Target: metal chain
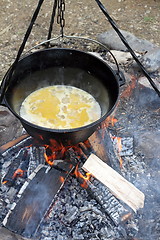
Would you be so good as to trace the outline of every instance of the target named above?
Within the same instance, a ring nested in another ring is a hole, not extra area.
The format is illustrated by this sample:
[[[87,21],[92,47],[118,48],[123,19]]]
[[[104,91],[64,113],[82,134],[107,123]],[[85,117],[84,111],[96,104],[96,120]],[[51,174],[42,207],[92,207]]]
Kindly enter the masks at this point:
[[[65,23],[64,13],[65,11],[65,0],[58,0],[58,12],[57,19],[57,23],[60,24],[61,30],[61,32],[62,38],[64,34],[63,34]]]

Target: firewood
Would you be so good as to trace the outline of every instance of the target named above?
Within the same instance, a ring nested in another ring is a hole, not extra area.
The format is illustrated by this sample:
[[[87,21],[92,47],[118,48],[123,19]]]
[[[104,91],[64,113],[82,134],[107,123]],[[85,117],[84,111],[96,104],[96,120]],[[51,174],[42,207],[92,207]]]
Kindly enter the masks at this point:
[[[108,156],[108,153],[106,149],[105,144],[103,140],[102,134],[101,131],[102,133],[101,129],[98,129],[97,131],[90,136],[89,141],[92,147],[94,152],[98,157],[103,159],[103,160],[109,164],[110,164],[110,160]]]
[[[17,145],[22,143],[23,141],[24,140],[30,137],[28,136],[30,135],[26,134],[24,135],[23,135],[19,137],[18,138],[11,141],[1,146],[0,147],[0,153],[2,153],[6,151],[8,149],[14,147],[14,149]]]
[[[143,208],[144,206],[144,201],[145,197],[144,194],[131,183],[129,182],[123,177],[99,158],[96,155],[92,154],[90,156],[84,164],[82,168],[86,171],[89,172],[96,178],[109,188],[109,189],[117,198],[121,200],[125,203],[136,212],[139,208]]]
[[[16,197],[20,199],[16,202],[18,203],[14,202],[11,208],[3,221],[3,225],[8,229],[25,237],[32,237],[36,232],[47,211],[52,203],[54,202],[54,199],[64,184],[65,181],[68,177],[70,173],[74,168],[70,162],[60,160],[57,164],[57,169],[59,166],[59,170],[49,167],[44,166],[46,165],[39,165],[35,170],[28,178],[28,179],[24,184]]]
[[[7,228],[1,227],[0,228],[0,240],[30,240],[27,238],[25,238],[12,232],[12,231],[5,229]]]
[[[106,213],[114,223],[117,226],[122,223],[129,219],[132,215],[132,211],[129,209],[125,208],[121,202],[110,192],[106,186],[101,183],[101,182],[94,178],[95,179],[91,178],[93,179],[89,181],[88,179],[87,183],[87,187],[86,189],[89,194],[90,195],[99,203],[102,209],[102,211]]]

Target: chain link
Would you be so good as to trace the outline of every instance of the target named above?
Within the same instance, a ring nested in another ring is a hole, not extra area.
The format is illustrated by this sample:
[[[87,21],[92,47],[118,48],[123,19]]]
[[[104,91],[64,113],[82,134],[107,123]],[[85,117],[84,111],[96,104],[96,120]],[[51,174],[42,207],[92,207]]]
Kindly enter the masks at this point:
[[[58,10],[57,19],[57,23],[60,24],[61,30],[61,34],[63,38],[63,32],[65,24],[64,11],[65,13],[65,0],[58,0]]]

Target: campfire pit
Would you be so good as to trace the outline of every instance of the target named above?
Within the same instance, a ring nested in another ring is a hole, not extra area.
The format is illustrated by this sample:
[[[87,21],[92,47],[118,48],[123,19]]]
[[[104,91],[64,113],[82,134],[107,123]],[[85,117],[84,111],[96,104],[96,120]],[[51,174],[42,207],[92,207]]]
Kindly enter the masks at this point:
[[[20,207],[24,210],[23,199],[27,190],[26,182],[30,181],[31,184],[42,179],[38,180],[38,169],[47,169],[49,165],[46,165],[45,155],[46,147],[36,143],[32,137],[26,136],[1,146],[1,152],[2,156],[1,161],[3,180],[7,182],[1,186],[1,209],[2,213],[1,221],[1,225],[4,225],[12,231],[19,233],[23,238],[28,237],[31,239],[100,239],[153,239],[158,240],[159,234],[159,193],[158,189],[159,173],[160,166],[158,161],[159,157],[158,144],[159,134],[154,128],[159,126],[158,115],[159,99],[154,91],[143,86],[137,83],[136,88],[131,89],[133,78],[123,90],[118,107],[114,113],[114,117],[107,119],[95,133],[85,142],[74,146],[70,146],[65,153],[60,151],[54,154],[56,157],[73,160],[80,161],[78,170],[85,177],[85,173],[81,170],[81,166],[86,160],[91,153],[94,153],[142,191],[146,197],[144,208],[135,213],[126,205],[114,196],[106,187],[93,177],[90,180],[87,188],[82,187],[83,179],[70,174],[60,191],[54,197],[52,196],[43,213],[30,233],[26,233],[20,224],[20,231],[15,224],[10,224],[9,217],[17,218],[13,210]],[[23,167],[24,175],[17,174],[15,179],[12,179],[13,171],[25,166],[24,160],[25,158],[28,165],[27,170]],[[152,98],[154,105],[148,104],[144,92],[147,92]],[[63,171],[57,168],[51,167],[53,172],[57,172],[61,175]],[[143,112],[137,112],[137,108],[142,104],[144,104]],[[141,102],[137,106],[137,96],[141,97]],[[54,191],[54,184],[49,183],[49,187]],[[131,118],[132,114],[136,114],[137,118]],[[150,145],[150,152],[146,146],[146,145]],[[141,114],[143,114],[143,122],[141,121]],[[29,196],[34,200],[36,196]],[[47,150],[48,156],[51,152]],[[43,197],[44,191],[41,192]],[[19,202],[17,200],[19,195]]]
[[[81,142],[76,145],[65,148],[61,145],[57,146],[54,138],[52,147],[38,143],[31,137],[27,136],[23,136],[0,147],[1,171],[2,178],[0,207],[1,215],[0,221],[1,225],[0,238],[3,240],[10,236],[14,238],[21,239],[51,240],[52,239],[65,240],[72,239],[77,240],[84,239],[105,239],[126,239],[139,239],[148,240],[153,239],[158,240],[160,235],[159,222],[160,217],[159,204],[159,190],[158,186],[160,178],[159,173],[160,169],[159,160],[159,123],[158,119],[159,115],[159,98],[153,90],[138,83],[136,77],[129,76],[128,85],[121,89],[121,97],[114,115],[110,117],[102,123],[98,130],[85,142]],[[91,153],[95,154],[145,194],[146,198],[144,208],[134,213],[130,207],[120,200],[103,184],[92,176],[88,179],[81,167]],[[18,53],[14,66],[16,65],[21,54],[26,41],[24,41]],[[159,91],[148,75],[146,74],[152,86],[159,95]],[[3,87],[6,91],[8,82],[6,82]],[[62,36],[63,38],[63,26],[61,26]],[[12,75],[14,68],[10,70]]]

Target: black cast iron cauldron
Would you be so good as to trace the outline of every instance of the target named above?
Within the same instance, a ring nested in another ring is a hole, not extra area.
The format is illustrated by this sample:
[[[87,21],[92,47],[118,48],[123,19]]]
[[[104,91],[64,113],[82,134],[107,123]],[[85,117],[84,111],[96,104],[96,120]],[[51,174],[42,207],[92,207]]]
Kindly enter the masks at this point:
[[[11,77],[9,85],[5,91],[3,100],[3,104],[9,108],[10,110],[21,122],[26,131],[32,136],[37,139],[49,143],[49,139],[54,139],[66,145],[71,144],[76,144],[87,139],[97,128],[99,124],[109,116],[114,109],[118,99],[119,93],[119,83],[115,73],[108,65],[98,58],[90,54],[81,51],[69,49],[61,49],[47,49],[35,52],[21,59],[18,63]],[[41,127],[25,120],[19,114],[20,108],[23,101],[28,95],[39,88],[54,85],[62,85],[60,84],[74,86],[84,90],[91,94],[98,102],[100,104],[102,115],[100,119],[88,125],[73,129],[66,129],[60,130]],[[11,69],[9,69],[4,78],[3,83],[6,81]]]

